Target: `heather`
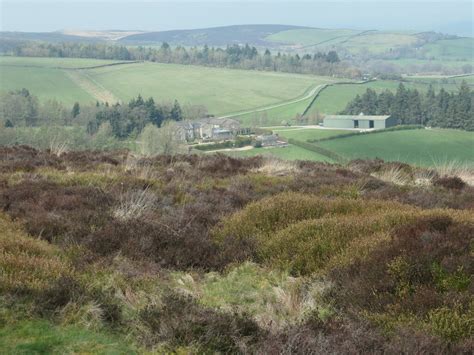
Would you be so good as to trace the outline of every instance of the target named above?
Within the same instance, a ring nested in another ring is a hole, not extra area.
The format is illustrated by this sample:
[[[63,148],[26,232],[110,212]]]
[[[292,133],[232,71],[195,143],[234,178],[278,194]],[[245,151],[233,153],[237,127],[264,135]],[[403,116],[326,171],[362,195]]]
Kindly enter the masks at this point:
[[[0,148],[0,346],[9,352],[194,353],[468,353],[473,345],[472,261],[474,190],[468,177],[453,171],[420,168],[381,161],[354,161],[344,166],[310,162],[285,162],[264,158],[235,159],[224,155],[187,155],[140,157],[125,151],[95,152],[66,152],[58,156],[50,151],[20,146]]]

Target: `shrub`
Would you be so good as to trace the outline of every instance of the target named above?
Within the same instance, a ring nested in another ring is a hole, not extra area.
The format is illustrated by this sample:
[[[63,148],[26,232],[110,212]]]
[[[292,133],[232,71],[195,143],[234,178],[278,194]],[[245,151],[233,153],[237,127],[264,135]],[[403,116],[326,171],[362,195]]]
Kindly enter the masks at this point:
[[[243,315],[222,313],[199,306],[197,302],[189,297],[173,294],[169,294],[162,299],[163,307],[152,306],[142,311],[140,315],[141,320],[152,332],[153,339],[149,342],[154,343],[165,341],[173,347],[194,345],[198,347],[200,353],[229,353],[242,352],[256,341],[262,332],[256,324]]]
[[[474,271],[470,255],[473,241],[466,237],[474,234],[474,221],[471,215],[462,215],[447,211],[428,211],[415,214],[411,222],[399,226],[392,233],[392,238],[381,244],[364,259],[359,260],[348,266],[330,272],[331,279],[339,286],[331,294],[344,309],[358,312],[381,315],[387,318],[388,325],[398,322],[406,315],[422,328],[426,321],[431,329],[447,338],[457,339],[471,335],[469,328],[461,319],[467,319],[469,313],[459,313],[461,309],[470,309],[470,290],[472,281],[469,277]],[[447,319],[448,309],[453,317]]]
[[[5,294],[15,294],[36,295],[41,293],[48,289],[50,285],[62,279],[71,277],[72,273],[69,263],[61,257],[57,248],[43,241],[32,239],[26,236],[25,232],[15,224],[4,214],[0,214],[0,227],[2,231],[0,235],[0,293]]]
[[[339,199],[329,199],[305,194],[288,192],[265,198],[248,205],[242,210],[224,219],[220,226],[214,230],[214,235],[217,240],[222,240],[226,238],[247,239],[254,239],[260,244],[265,242],[267,238],[272,238],[274,232],[288,227],[296,222],[312,219],[318,219],[327,215],[346,215],[350,214],[359,215],[364,215],[381,211],[388,211],[409,207],[398,204],[388,202]]]
[[[460,178],[458,177],[450,177],[444,176],[446,177],[440,177],[434,180],[433,183],[436,187],[437,186],[443,187],[447,189],[457,190],[461,190],[468,185]]]
[[[64,242],[79,241],[86,236],[93,230],[98,228],[108,219],[109,207],[113,201],[111,197],[98,188],[77,186],[66,187],[40,180],[36,181],[26,180],[8,188],[0,197],[0,205],[11,217],[22,219],[25,223],[25,227],[29,234],[40,237],[48,241],[59,240]]]

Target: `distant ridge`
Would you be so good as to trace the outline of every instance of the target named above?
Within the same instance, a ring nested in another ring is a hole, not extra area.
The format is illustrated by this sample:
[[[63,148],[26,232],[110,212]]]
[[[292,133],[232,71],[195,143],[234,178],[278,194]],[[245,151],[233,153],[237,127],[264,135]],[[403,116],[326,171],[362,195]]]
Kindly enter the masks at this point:
[[[264,39],[268,36],[283,31],[299,29],[305,29],[310,27],[286,25],[234,25],[232,26],[226,26],[200,29],[182,30],[176,30],[144,33],[127,36],[119,40],[120,42],[137,43],[157,43],[166,42],[174,44],[189,45],[214,45],[219,46],[231,44],[243,44],[248,43],[254,45],[273,45]]]

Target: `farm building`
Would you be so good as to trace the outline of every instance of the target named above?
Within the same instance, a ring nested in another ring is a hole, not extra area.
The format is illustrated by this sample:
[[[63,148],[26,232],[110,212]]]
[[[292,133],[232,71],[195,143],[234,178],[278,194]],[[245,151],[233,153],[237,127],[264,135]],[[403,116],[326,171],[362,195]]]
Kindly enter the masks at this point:
[[[349,129],[382,129],[394,126],[397,124],[396,120],[390,116],[378,116],[359,114],[361,115],[326,115],[324,119],[324,127],[330,128]]]
[[[223,140],[232,139],[235,135],[250,134],[250,128],[242,128],[239,121],[227,118],[226,119],[214,118],[203,118],[203,119],[192,121],[183,121],[177,123],[178,135],[181,140],[191,141],[196,140]]]

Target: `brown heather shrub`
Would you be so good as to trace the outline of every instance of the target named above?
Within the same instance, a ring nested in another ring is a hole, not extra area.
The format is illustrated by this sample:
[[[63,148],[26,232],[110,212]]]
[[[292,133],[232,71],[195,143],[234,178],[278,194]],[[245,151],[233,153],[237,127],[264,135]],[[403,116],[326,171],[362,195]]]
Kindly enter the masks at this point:
[[[244,315],[223,313],[200,306],[193,298],[171,293],[165,296],[162,301],[163,306],[152,306],[140,312],[140,319],[149,330],[149,339],[144,340],[150,345],[165,342],[172,348],[192,345],[198,348],[198,353],[240,353],[245,352],[256,342],[263,332],[256,323]]]
[[[4,173],[9,172],[21,171],[32,172],[39,167],[53,167],[59,169],[65,169],[59,158],[46,152],[37,150],[26,146],[15,146],[13,147],[0,147],[0,172]]]
[[[99,166],[106,164],[113,166],[117,166],[125,161],[128,154],[128,152],[124,150],[122,151],[105,152],[101,151],[70,151],[65,153],[61,155],[61,159],[67,166],[79,171],[92,170]]]
[[[460,178],[458,177],[450,177],[444,176],[446,177],[440,177],[436,179],[433,181],[433,185],[443,187],[447,189],[456,190],[461,190],[468,185]]]
[[[57,248],[43,241],[33,239],[27,236],[23,230],[16,224],[12,222],[8,216],[0,213],[0,228],[2,232],[0,234],[0,294],[35,294],[43,292],[53,283],[63,278],[71,277],[71,268],[68,262],[61,257]]]
[[[470,304],[473,290],[472,277],[474,266],[472,262],[472,246],[474,234],[474,219],[471,214],[439,210],[418,213],[414,221],[396,228],[392,233],[392,239],[382,244],[364,259],[359,260],[349,266],[333,270],[329,275],[337,286],[331,294],[340,306],[349,311],[379,314],[387,318],[390,327],[390,319],[396,320],[405,315],[409,315],[421,324],[425,324],[429,329],[449,340],[455,340],[472,336],[473,327],[466,324],[463,319],[468,319],[472,311]]]
[[[101,190],[94,187],[73,186],[67,187],[52,183],[39,180],[37,181],[23,181],[0,192],[0,207],[11,216],[22,220],[29,234],[40,237],[49,241],[55,240],[66,241],[78,241],[102,225],[107,221],[110,207],[113,199]]]

